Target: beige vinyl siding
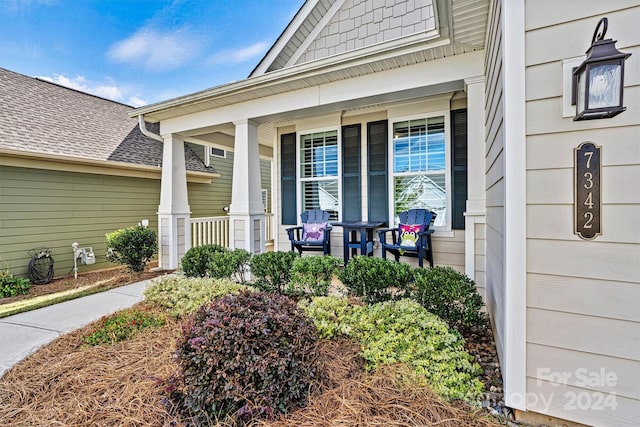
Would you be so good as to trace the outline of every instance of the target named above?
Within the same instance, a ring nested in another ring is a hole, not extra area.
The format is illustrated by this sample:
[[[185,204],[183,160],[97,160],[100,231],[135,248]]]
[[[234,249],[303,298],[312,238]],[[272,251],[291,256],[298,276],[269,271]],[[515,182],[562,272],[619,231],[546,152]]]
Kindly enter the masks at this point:
[[[526,1],[527,190],[527,392],[555,396],[548,409],[541,405],[531,405],[530,410],[591,425],[635,426],[640,425],[640,285],[640,114],[640,29],[640,7],[636,1],[581,2],[579,7],[548,1],[530,1]],[[628,110],[613,119],[574,122],[569,118],[562,118],[562,60],[582,55],[588,47],[595,26],[602,15],[609,18],[609,29],[606,37],[618,40],[617,49],[634,54],[626,63],[624,100]],[[602,146],[602,235],[591,241],[585,241],[573,234],[573,149],[586,140]],[[568,410],[565,397],[572,394],[612,397],[617,405],[615,410]],[[576,382],[576,368],[598,373],[602,368],[617,375],[614,384],[600,387]],[[570,372],[569,382],[551,382],[545,372]]]
[[[501,2],[492,2],[490,9],[485,57],[485,134],[486,146],[485,150],[486,198],[486,223],[485,227],[486,251],[486,279],[485,288],[487,305],[492,317],[498,354],[501,361],[505,360],[505,350],[503,345],[506,326],[504,299],[505,288],[504,277],[504,195],[505,187],[504,183],[503,88],[502,51]]]
[[[13,274],[25,275],[30,257],[27,252],[34,248],[45,247],[50,249],[54,257],[55,276],[66,275],[73,266],[72,243],[77,241],[81,247],[92,246],[96,255],[96,265],[78,267],[80,271],[115,266],[106,260],[105,245],[105,233],[135,224],[144,218],[149,219],[151,227],[157,230],[157,212],[160,184],[159,180],[66,172],[0,166],[0,256],[8,263]]]

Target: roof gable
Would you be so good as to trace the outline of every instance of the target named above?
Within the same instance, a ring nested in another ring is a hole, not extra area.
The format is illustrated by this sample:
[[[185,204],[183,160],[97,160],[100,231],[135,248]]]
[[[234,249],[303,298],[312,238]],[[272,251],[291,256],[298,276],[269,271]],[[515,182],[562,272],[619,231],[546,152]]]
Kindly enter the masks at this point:
[[[436,30],[438,25],[435,0],[417,0],[410,2],[403,0],[307,0],[278,40],[252,73],[251,77],[324,58],[417,34]]]

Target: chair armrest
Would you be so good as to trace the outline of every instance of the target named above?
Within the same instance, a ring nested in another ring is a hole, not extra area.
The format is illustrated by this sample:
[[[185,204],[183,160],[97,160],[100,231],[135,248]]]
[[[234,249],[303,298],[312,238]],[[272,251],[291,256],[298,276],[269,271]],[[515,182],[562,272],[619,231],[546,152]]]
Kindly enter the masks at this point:
[[[428,230],[424,230],[418,233],[421,236],[425,235],[429,235],[433,233],[434,233],[435,230],[431,229],[426,229]]]
[[[300,240],[300,229],[301,231],[303,227],[301,226],[296,226],[294,227],[290,227],[286,229],[286,231],[288,235],[290,240]],[[297,231],[297,235],[295,238],[294,235],[294,231]]]
[[[390,231],[392,232],[392,244],[395,244],[396,240],[396,234],[397,228],[383,228],[385,229],[380,229],[376,230],[377,233],[380,241],[382,244],[386,244],[386,233]]]

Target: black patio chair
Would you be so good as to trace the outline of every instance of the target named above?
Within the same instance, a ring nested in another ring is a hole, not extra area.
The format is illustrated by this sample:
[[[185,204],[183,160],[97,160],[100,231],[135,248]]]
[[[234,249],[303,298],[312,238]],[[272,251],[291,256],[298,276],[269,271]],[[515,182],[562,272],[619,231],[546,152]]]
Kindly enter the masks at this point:
[[[302,255],[302,251],[321,251],[326,255],[331,255],[330,238],[330,233],[332,228],[329,222],[330,213],[323,210],[316,209],[306,211],[301,214],[301,226],[291,227],[286,229],[289,238],[291,242],[291,252],[296,250]]]
[[[437,213],[424,209],[412,209],[399,214],[400,225],[396,228],[390,228],[377,230],[382,249],[382,257],[386,258],[387,251],[392,254],[398,263],[401,256],[405,256],[417,258],[419,266],[423,268],[423,260],[426,259],[429,263],[430,267],[433,267],[433,253],[431,239],[431,234],[435,231],[430,228],[436,217]],[[391,232],[392,240],[388,243],[386,239],[388,232]]]

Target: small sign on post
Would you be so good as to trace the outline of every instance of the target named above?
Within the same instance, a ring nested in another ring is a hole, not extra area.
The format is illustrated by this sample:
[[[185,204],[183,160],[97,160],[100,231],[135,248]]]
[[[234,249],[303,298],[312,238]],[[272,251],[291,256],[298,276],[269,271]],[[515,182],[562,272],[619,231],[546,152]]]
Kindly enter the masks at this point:
[[[601,147],[591,142],[584,142],[575,149],[575,172],[574,179],[575,183],[574,194],[574,233],[586,240],[590,240],[594,239],[601,234]]]

